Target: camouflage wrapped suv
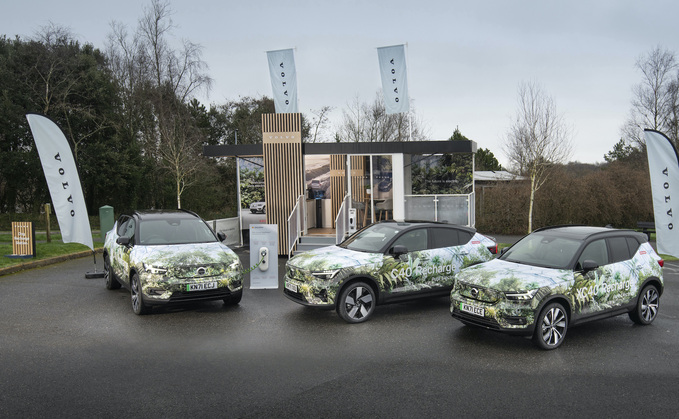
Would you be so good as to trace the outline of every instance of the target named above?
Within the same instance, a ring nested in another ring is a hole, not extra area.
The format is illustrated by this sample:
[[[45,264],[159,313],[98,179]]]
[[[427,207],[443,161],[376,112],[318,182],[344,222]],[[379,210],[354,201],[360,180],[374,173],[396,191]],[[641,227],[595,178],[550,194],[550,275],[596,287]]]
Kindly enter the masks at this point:
[[[574,226],[562,226],[540,229],[526,236],[508,249],[504,249],[498,259],[464,269],[459,274],[451,294],[451,315],[465,324],[505,332],[532,336],[536,344],[543,349],[554,349],[562,344],[569,326],[588,321],[627,313],[634,322],[643,325],[650,324],[656,317],[664,287],[662,269],[664,263],[648,242],[645,233],[607,228]]]
[[[359,231],[339,245],[321,248],[294,256],[286,264],[284,293],[290,299],[302,305],[335,308],[340,317],[350,323],[363,322],[371,316],[377,304],[403,301],[409,299],[447,294],[451,289],[455,275],[461,268],[492,259],[491,249],[495,252],[497,245],[493,240],[476,232],[473,228],[439,223],[386,221],[371,225]]]
[[[221,299],[227,304],[237,304],[241,301],[243,276],[241,262],[236,254],[221,242],[226,237],[221,233],[216,235],[197,214],[187,211],[139,211],[121,215],[106,236],[104,247],[104,268],[107,289],[117,289],[122,285],[131,291],[131,301],[134,314],[145,314],[151,306],[191,301]]]

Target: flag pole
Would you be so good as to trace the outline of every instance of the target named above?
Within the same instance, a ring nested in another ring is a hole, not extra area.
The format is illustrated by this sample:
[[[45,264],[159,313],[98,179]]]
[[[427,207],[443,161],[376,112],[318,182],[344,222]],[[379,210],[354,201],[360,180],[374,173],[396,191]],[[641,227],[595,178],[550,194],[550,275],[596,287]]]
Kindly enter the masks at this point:
[[[97,271],[96,252],[93,248],[92,252],[94,264],[94,272],[86,272],[85,276],[87,279],[100,278],[104,278],[105,274],[105,272],[99,272]]]

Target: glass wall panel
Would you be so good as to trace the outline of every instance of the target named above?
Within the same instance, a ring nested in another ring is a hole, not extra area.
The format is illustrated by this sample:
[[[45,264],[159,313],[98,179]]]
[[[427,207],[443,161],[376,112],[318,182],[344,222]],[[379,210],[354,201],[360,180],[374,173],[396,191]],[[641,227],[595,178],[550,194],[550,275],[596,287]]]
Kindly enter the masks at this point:
[[[469,196],[438,196],[438,221],[441,221],[454,224],[467,225],[469,221],[468,219],[469,209]]]
[[[405,201],[405,215],[407,220],[435,221],[436,205],[434,200],[434,196],[406,196]]]

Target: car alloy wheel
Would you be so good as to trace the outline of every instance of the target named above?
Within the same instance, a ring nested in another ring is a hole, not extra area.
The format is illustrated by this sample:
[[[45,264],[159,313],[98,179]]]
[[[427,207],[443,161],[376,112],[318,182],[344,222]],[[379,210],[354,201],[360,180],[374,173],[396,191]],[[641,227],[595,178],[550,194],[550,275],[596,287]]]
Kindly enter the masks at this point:
[[[636,324],[647,325],[652,323],[657,315],[659,307],[659,293],[657,289],[654,285],[647,285],[642,291],[634,311],[630,313],[630,317]]]
[[[104,276],[106,288],[110,290],[119,289],[121,285],[115,277],[111,270],[109,255],[104,255]]]
[[[534,334],[534,341],[543,349],[554,349],[560,346],[565,338],[568,326],[568,317],[562,305],[558,303],[552,303],[543,309],[539,317]]]
[[[375,304],[375,294],[372,288],[367,284],[363,282],[357,282],[351,284],[342,290],[338,304],[337,311],[340,316],[346,321],[350,323],[359,323],[367,320],[371,315],[374,310]]]
[[[131,300],[133,311],[135,314],[140,315],[147,314],[148,310],[147,306],[144,304],[143,300],[141,284],[138,275],[134,274],[132,277],[130,282]]]

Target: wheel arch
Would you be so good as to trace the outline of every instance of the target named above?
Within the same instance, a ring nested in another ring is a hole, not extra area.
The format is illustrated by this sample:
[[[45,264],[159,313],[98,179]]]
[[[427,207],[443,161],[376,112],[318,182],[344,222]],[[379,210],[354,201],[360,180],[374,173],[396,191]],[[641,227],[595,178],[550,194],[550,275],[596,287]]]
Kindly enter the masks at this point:
[[[379,305],[381,299],[381,295],[377,281],[373,278],[367,275],[357,275],[345,279],[343,283],[339,285],[336,296],[337,299],[345,288],[350,285],[357,282],[363,282],[369,285],[375,294],[376,300]]]
[[[658,291],[660,297],[661,296],[662,296],[664,290],[664,286],[663,282],[657,277],[653,276],[646,279],[639,288],[639,293],[637,296],[637,300],[640,296],[640,294],[643,289],[644,288],[648,285],[654,285]]]
[[[572,321],[572,305],[569,299],[565,296],[561,294],[557,294],[548,297],[543,300],[538,307],[535,312],[536,319],[547,305],[551,303],[556,302],[560,303],[564,308],[568,317],[569,325]]]

